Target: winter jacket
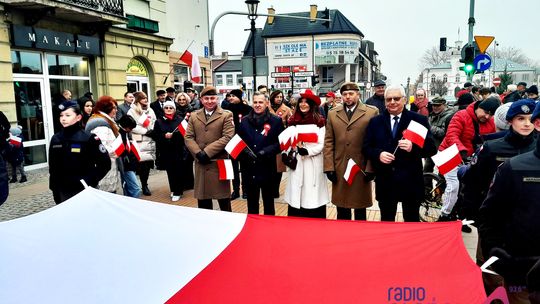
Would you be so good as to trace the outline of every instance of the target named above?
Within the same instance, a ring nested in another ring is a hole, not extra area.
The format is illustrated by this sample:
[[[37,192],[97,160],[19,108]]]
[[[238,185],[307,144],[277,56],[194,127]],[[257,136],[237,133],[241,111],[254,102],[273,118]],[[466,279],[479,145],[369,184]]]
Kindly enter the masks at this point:
[[[140,149],[141,162],[146,161],[154,161],[156,158],[156,146],[155,142],[151,136],[152,131],[156,120],[156,116],[153,110],[149,107],[145,110],[141,110],[139,107],[135,106],[128,111],[128,115],[132,116],[135,120],[137,122],[137,126],[132,130],[132,137],[137,143]],[[146,114],[150,119],[150,124],[146,127],[143,126],[141,122],[138,121],[142,114]]]
[[[433,135],[436,148],[439,147],[445,136],[449,125],[450,121],[456,112],[455,108],[448,107],[440,113],[436,114],[432,112],[429,116],[428,119],[430,126],[430,130]]]

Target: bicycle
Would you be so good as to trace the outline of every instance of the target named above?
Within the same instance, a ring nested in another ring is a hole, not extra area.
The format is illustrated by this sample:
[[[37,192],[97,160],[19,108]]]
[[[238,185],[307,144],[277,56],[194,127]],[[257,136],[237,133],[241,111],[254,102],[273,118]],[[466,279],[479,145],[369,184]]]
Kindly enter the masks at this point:
[[[441,214],[441,209],[443,205],[442,201],[442,197],[445,191],[446,183],[444,177],[434,173],[428,172],[423,173],[424,183],[424,197],[420,205],[419,213],[421,221],[426,222],[436,222]]]

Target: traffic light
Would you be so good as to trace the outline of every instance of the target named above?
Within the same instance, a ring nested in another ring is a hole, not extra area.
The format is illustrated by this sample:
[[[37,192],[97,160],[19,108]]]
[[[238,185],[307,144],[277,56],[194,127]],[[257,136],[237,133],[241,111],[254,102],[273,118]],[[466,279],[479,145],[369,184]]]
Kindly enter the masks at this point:
[[[320,83],[319,82],[319,75],[315,75],[311,76],[311,84],[313,88],[316,84]]]
[[[325,9],[323,12],[322,18],[324,19],[328,19],[330,18],[329,14],[329,10],[330,9],[326,8]],[[321,24],[327,28],[329,28],[330,24],[330,21],[325,21]]]
[[[447,38],[443,37],[441,38],[440,39],[440,44],[439,51],[443,52],[447,50]]]
[[[468,75],[476,73],[475,72],[475,68],[473,63],[476,55],[476,48],[474,44],[472,45],[466,44],[463,48],[462,53],[462,57],[460,60],[460,62],[464,63],[464,66],[459,68],[462,70]]]

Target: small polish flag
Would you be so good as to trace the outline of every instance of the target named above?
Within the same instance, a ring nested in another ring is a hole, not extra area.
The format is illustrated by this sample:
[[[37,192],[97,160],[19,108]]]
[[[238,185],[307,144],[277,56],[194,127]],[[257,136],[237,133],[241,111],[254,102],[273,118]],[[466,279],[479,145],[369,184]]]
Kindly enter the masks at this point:
[[[145,128],[147,128],[149,126],[151,121],[149,116],[145,114],[142,114],[139,118],[137,122]]]
[[[124,153],[125,149],[126,149],[121,136],[120,134],[113,142],[112,145],[112,147],[114,151],[117,156],[121,156]]]
[[[9,139],[9,144],[10,142],[13,146],[17,147],[17,148],[22,146],[22,139],[16,136],[11,135]]]
[[[130,151],[134,154],[138,161],[141,161],[140,150],[140,149],[136,141],[132,141],[131,146],[131,147]]]
[[[319,128],[314,124],[309,124],[307,125],[297,125],[296,128],[298,136],[297,137],[297,141],[302,142],[311,142],[315,143],[318,142],[318,136]]]
[[[360,167],[351,159],[349,159],[346,170],[344,174],[344,177],[348,184],[351,186],[356,176],[360,170]]]
[[[225,149],[235,160],[238,156],[247,146],[246,144],[238,134],[236,134],[229,142],[225,147]]]
[[[423,148],[426,136],[427,136],[428,129],[421,124],[413,120],[411,120],[408,127],[407,128],[403,133],[403,138],[407,139],[419,146],[421,148]]]
[[[449,172],[458,166],[462,161],[459,151],[456,144],[453,145],[431,157],[434,163],[438,167],[439,173],[443,175]]]
[[[215,162],[217,162],[219,173],[219,180],[230,180],[234,179],[234,173],[232,165],[232,161],[229,159],[219,159]]]
[[[283,151],[287,150],[291,145],[291,139],[290,141],[291,136],[290,134],[292,129],[289,127],[284,130],[278,135],[278,139],[280,144],[280,149]]]
[[[186,132],[188,127],[188,123],[187,119],[183,119],[181,123],[179,124],[178,129],[181,134],[185,137]]]

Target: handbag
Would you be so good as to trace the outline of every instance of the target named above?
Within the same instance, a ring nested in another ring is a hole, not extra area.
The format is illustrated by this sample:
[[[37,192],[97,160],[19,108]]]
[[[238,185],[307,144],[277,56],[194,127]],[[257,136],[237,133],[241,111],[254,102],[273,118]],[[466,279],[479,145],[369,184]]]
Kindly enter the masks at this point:
[[[297,161],[298,163],[297,157],[296,159],[297,152],[293,150],[290,150],[288,154],[284,153],[282,155],[282,162],[288,167],[292,170],[295,170],[297,166]]]

